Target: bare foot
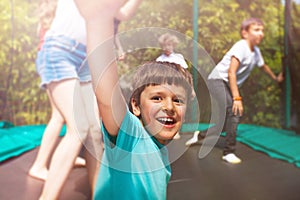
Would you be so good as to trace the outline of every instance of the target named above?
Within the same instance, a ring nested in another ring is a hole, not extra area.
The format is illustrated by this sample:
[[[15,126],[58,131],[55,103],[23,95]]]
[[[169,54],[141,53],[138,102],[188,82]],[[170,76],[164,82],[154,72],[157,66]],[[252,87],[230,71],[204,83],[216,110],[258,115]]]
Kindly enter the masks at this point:
[[[85,159],[81,158],[82,157],[77,157],[74,163],[74,166],[77,167],[85,167],[86,165],[86,163]]]
[[[37,179],[45,181],[47,178],[48,173],[48,169],[46,168],[40,168],[32,166],[29,171],[28,174],[30,176]],[[74,167],[84,167],[86,166],[86,162],[85,159],[81,158],[82,157],[77,157],[74,163]]]
[[[46,168],[39,169],[35,167],[31,167],[31,168],[28,173],[28,175],[36,179],[42,180],[45,181],[47,179],[48,171]]]

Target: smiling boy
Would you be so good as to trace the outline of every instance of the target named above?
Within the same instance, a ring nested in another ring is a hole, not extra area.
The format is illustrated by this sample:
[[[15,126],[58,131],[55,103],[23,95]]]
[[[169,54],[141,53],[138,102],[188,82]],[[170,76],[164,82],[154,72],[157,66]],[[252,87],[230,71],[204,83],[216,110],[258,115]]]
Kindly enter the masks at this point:
[[[91,0],[88,4],[83,0],[76,0],[78,7],[86,21],[88,37],[87,46],[89,53],[88,61],[90,68],[97,101],[102,121],[102,129],[105,147],[94,195],[94,199],[128,199],[132,200],[149,199],[166,199],[167,192],[167,185],[170,179],[171,172],[166,145],[180,129],[184,120],[187,105],[194,96],[192,77],[188,71],[177,64],[165,62],[152,62],[144,64],[138,68],[132,81],[134,91],[131,95],[129,109],[126,104],[120,88],[116,62],[113,49],[113,19],[126,1],[120,0],[116,1],[102,0],[104,1]],[[128,3],[135,0],[127,0]]]
[[[186,110],[189,100],[193,98],[193,94],[192,78],[188,71],[184,69],[178,64],[165,62],[151,62],[143,65],[138,68],[133,79],[134,87],[134,91],[130,100],[130,105],[124,114],[120,127],[115,127],[112,129],[110,124],[103,122],[102,128],[104,136],[105,149],[98,180],[94,199],[166,199],[166,191],[171,172],[166,145],[180,129],[184,120]],[[103,108],[101,109],[102,117],[104,120],[108,114],[114,115],[113,113],[103,112]],[[113,130],[118,129],[118,133],[114,135],[107,130]],[[115,110],[112,106],[110,110]]]

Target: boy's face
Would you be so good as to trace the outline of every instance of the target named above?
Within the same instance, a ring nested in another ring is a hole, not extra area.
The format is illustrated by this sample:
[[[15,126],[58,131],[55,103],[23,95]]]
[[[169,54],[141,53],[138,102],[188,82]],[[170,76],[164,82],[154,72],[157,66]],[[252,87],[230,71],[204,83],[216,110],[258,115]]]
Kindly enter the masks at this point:
[[[172,42],[166,42],[163,46],[163,48],[162,46],[165,55],[169,56],[174,50],[174,46]]]
[[[252,24],[249,28],[248,31],[244,31],[243,36],[249,43],[251,46],[255,46],[259,44],[262,40],[264,36],[264,29],[263,25],[256,24]]]
[[[186,96],[186,92],[184,88],[180,86],[166,84],[151,86],[147,86],[141,94],[140,99],[140,105],[133,105],[133,112],[136,116],[140,116],[141,119],[144,126],[160,143],[165,144],[174,137],[175,134],[179,131],[182,124],[185,116],[187,100]]]

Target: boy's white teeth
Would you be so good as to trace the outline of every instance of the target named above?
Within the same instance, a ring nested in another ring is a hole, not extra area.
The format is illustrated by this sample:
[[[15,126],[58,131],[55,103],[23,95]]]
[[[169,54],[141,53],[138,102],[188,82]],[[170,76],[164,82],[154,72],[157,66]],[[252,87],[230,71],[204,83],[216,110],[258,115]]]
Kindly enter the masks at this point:
[[[159,121],[166,122],[173,122],[173,119],[169,118],[158,118]]]

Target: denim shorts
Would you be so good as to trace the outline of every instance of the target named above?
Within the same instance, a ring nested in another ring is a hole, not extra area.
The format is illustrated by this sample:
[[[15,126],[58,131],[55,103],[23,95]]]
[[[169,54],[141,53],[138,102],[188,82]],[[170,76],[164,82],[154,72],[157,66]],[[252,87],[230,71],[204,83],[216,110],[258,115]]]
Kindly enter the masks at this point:
[[[67,79],[77,78],[81,82],[91,82],[91,77],[88,65],[84,62],[86,58],[86,46],[72,39],[68,38],[64,36],[46,37],[43,45],[41,49],[37,54],[36,64],[36,68],[38,73],[41,78],[40,88],[46,88],[47,84]]]

